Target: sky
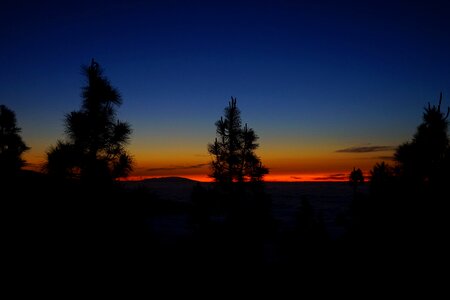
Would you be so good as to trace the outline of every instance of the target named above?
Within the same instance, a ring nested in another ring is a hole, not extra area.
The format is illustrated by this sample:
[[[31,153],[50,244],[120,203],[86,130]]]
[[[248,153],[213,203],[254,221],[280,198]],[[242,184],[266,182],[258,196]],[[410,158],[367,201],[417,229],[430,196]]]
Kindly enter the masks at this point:
[[[243,121],[259,135],[260,148],[256,151],[270,171],[266,179],[287,181],[345,179],[354,166],[368,172],[377,161],[390,161],[396,146],[411,139],[420,122],[424,106],[438,101],[440,92],[444,94],[443,106],[450,105],[450,3],[446,1],[212,1],[37,1],[3,0],[0,9],[0,102],[15,111],[23,138],[31,149],[24,156],[30,168],[39,169],[46,157],[45,152],[60,139],[64,139],[64,115],[81,106],[81,88],[86,84],[80,66],[89,64],[93,57],[102,66],[105,75],[122,94],[123,104],[118,110],[118,118],[131,124],[133,131],[129,148],[135,162],[134,178],[180,176],[203,180],[208,179],[210,157],[206,145],[215,140],[215,120],[220,118],[231,96],[236,97]]]

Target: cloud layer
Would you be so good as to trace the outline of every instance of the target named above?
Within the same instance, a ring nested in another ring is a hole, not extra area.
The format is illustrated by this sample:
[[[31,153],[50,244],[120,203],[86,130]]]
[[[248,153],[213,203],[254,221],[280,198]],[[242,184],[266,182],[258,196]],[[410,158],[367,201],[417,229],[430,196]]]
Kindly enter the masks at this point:
[[[343,149],[336,150],[335,152],[342,153],[366,153],[373,152],[386,151],[393,150],[396,148],[392,146],[354,146],[356,147],[351,147]]]
[[[315,177],[314,180],[317,181],[323,181],[336,180],[340,181],[343,180],[347,180],[348,178],[348,174],[340,173],[338,174],[332,174],[328,176],[324,177]]]

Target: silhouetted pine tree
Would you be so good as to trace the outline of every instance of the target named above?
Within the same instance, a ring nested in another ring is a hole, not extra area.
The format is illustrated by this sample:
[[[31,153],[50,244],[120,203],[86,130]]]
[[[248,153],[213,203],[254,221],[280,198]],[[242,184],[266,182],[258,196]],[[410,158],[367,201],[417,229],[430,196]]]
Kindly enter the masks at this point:
[[[30,149],[23,141],[20,135],[21,128],[17,127],[17,122],[15,113],[4,105],[0,105],[0,177],[7,177],[13,175],[22,168],[26,162],[20,157],[24,152]]]
[[[48,151],[46,169],[48,173],[59,177],[80,178],[86,181],[96,182],[109,181],[119,177],[126,176],[132,169],[132,159],[125,149],[131,133],[131,129],[129,124],[116,119],[116,107],[120,106],[122,102],[120,94],[103,75],[102,70],[97,62],[92,60],[90,66],[82,68],[87,79],[87,85],[83,88],[82,99],[82,108],[78,111],[74,111],[66,115],[65,122],[67,141],[58,141],[57,145]]]
[[[215,123],[217,136],[214,143],[208,145],[208,151],[214,157],[211,164],[212,170],[211,176],[217,182],[225,183],[253,181],[262,181],[264,176],[268,173],[268,169],[262,165],[260,158],[255,154],[255,150],[260,146],[257,143],[258,137],[252,128],[248,128],[247,123],[243,128],[239,109],[236,104],[236,99],[232,97],[228,107],[225,110],[225,115]]]
[[[242,125],[240,111],[237,107],[235,97],[231,99],[223,117],[215,123],[217,136],[213,144],[208,144],[208,151],[213,157],[211,164],[212,171],[210,175],[218,184],[212,192],[207,195],[208,199],[205,203],[217,204],[217,212],[224,214],[224,229],[228,247],[227,255],[233,262],[242,259],[247,263],[251,263],[261,259],[263,241],[266,234],[270,232],[272,224],[270,211],[271,199],[264,191],[263,178],[268,171],[254,151],[258,148],[258,137],[254,131],[246,125]]]

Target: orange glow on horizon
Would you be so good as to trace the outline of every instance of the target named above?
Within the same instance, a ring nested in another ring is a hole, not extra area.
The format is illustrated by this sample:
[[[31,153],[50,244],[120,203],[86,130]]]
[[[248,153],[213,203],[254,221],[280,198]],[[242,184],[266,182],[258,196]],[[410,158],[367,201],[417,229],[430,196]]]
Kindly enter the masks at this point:
[[[203,182],[213,182],[213,179],[206,175],[200,175],[196,174],[190,175],[180,174],[182,175],[164,176],[145,175],[139,176],[131,176],[119,178],[119,181],[139,181],[147,179],[162,178],[173,177],[177,177],[189,179],[196,181]]]
[[[372,158],[358,158],[358,155],[338,155],[332,152],[331,154],[303,155],[298,158],[292,157],[281,158],[279,157],[272,157],[268,154],[269,159],[265,160],[266,164],[269,168],[270,173],[264,177],[264,181],[269,182],[346,182],[353,167],[357,167],[363,170],[365,178],[369,178],[369,171],[378,160],[376,157]],[[211,170],[207,159],[203,156],[185,157],[180,157],[170,160],[169,157],[151,160],[144,157],[136,157],[135,162],[135,169],[129,177],[118,179],[128,181],[138,181],[152,178],[171,177],[181,177],[201,182],[213,182],[213,179],[208,176]],[[44,161],[43,156],[33,155],[24,156],[28,164],[23,168],[26,169],[41,172]]]
[[[349,172],[342,172],[338,174],[319,173],[299,174],[270,174],[264,177],[264,181],[269,182],[347,182],[349,174],[346,174]],[[122,181],[138,181],[147,179],[169,177],[181,177],[201,182],[213,182],[214,180],[207,175],[189,174],[182,174],[184,175],[176,176],[131,176],[124,178],[119,179]]]

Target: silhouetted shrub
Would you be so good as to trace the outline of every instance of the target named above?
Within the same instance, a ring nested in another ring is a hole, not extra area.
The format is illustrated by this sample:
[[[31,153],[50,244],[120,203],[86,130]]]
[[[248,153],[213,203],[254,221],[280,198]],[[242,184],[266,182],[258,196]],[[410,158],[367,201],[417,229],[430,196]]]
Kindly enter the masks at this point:
[[[353,188],[356,193],[358,187],[364,183],[364,179],[363,172],[359,169],[353,168],[349,176],[349,182]]]

